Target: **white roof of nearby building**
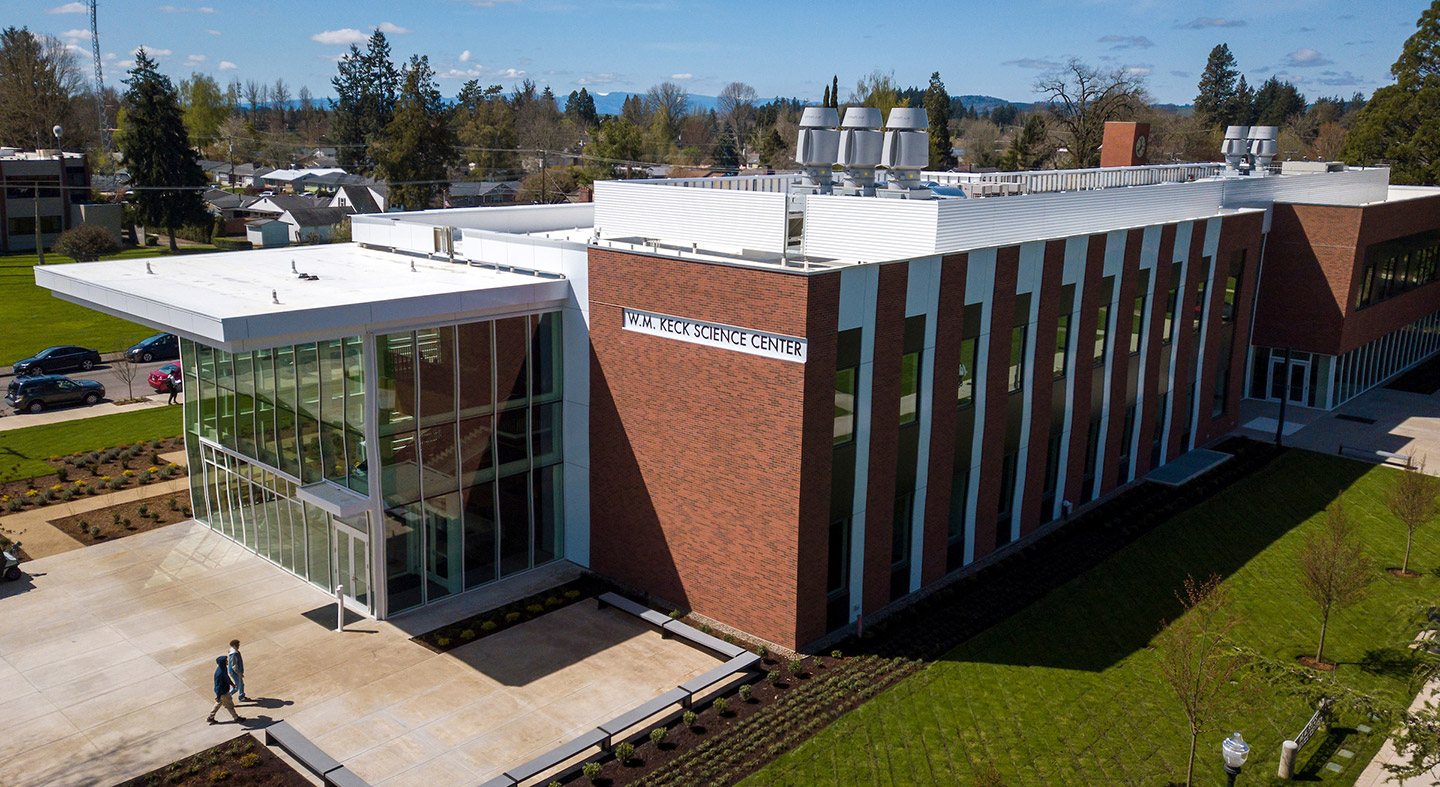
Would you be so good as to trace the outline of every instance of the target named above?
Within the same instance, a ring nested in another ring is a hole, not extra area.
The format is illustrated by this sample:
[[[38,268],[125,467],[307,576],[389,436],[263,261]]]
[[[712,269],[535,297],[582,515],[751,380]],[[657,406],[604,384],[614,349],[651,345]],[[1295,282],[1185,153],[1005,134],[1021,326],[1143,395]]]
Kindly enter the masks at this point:
[[[502,271],[459,263],[441,262],[363,248],[353,243],[293,248],[108,261],[35,268],[36,282],[60,298],[232,351],[356,335],[363,331],[522,312],[566,303],[570,284],[561,278]],[[320,278],[315,281],[300,280],[291,266]]]

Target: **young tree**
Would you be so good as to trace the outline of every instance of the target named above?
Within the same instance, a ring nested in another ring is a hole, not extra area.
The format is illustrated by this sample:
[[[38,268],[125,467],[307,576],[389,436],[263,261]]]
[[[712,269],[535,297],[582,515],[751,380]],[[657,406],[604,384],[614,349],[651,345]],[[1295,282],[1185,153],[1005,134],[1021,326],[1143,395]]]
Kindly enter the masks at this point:
[[[1386,495],[1385,503],[1389,511],[1406,529],[1406,544],[1400,574],[1408,577],[1419,576],[1408,571],[1408,563],[1414,534],[1418,529],[1427,524],[1440,512],[1440,479],[1424,474],[1425,462],[1423,457],[1418,465],[1408,459],[1402,472],[1391,485]]]
[[[761,139],[759,147],[759,153],[761,164],[766,167],[773,168],[784,167],[787,163],[787,148],[784,140],[777,129],[772,128]]]
[[[932,74],[922,102],[927,113],[930,151],[929,166],[933,169],[951,170],[956,164],[949,128],[950,112],[950,97],[938,72]]]
[[[1061,69],[1042,76],[1035,84],[1035,90],[1046,97],[1052,114],[1060,127],[1070,154],[1073,166],[1082,168],[1098,166],[1105,122],[1132,118],[1148,104],[1143,75],[1122,68],[1102,70],[1071,57]]]
[[[1001,160],[999,168],[1006,171],[1022,171],[1042,168],[1052,153],[1048,138],[1048,127],[1043,114],[1031,113],[1022,129],[1013,136],[1009,146]]]
[[[199,72],[193,72],[190,78],[181,81],[179,89],[185,126],[194,147],[202,148],[216,142],[221,124],[230,117],[231,109],[214,78]]]
[[[1440,184],[1440,0],[1433,0],[1417,22],[1417,30],[1407,41],[1400,57],[1390,69],[1397,83],[1380,88],[1359,112],[1346,140],[1343,152],[1345,162],[1359,165],[1386,159],[1391,165],[1391,184]]]
[[[1327,509],[1325,521],[1318,530],[1308,536],[1298,556],[1299,580],[1303,591],[1317,606],[1321,615],[1321,625],[1314,666],[1324,670],[1323,648],[1331,612],[1342,610],[1365,598],[1374,572],[1373,564],[1364,553],[1363,543],[1345,512],[1342,499],[1338,497]]]
[[[1192,783],[1197,740],[1200,734],[1213,729],[1240,706],[1244,693],[1233,684],[1246,661],[1230,641],[1231,632],[1240,624],[1241,618],[1233,607],[1232,597],[1218,575],[1212,575],[1202,583],[1189,575],[1176,595],[1182,606],[1181,616],[1168,624],[1162,621],[1160,633],[1155,641],[1161,674],[1183,714],[1191,737],[1184,786]]]
[[[666,81],[650,87],[645,97],[646,108],[659,134],[667,141],[672,140],[676,137],[682,117],[687,113],[689,106],[689,94],[684,88],[670,81]]]
[[[899,88],[895,81],[893,72],[884,72],[877,69],[858,81],[850,99],[851,104],[881,109],[882,115],[888,115],[889,110],[898,106],[907,106],[900,98]]]
[[[397,99],[399,75],[391,59],[390,48],[384,34],[377,30],[370,38],[363,54],[354,43],[338,63],[337,74],[331,81],[338,97],[332,101],[333,126],[331,135],[337,145],[337,158],[342,167],[360,174],[369,174],[377,165],[369,146],[383,135],[392,117]]]
[[[448,170],[456,155],[456,135],[450,124],[450,111],[441,95],[427,57],[417,55],[412,57],[402,76],[400,92],[393,117],[376,147],[377,172],[389,182],[389,201],[411,210],[430,208],[436,197],[448,188]]]
[[[57,124],[62,125],[69,134],[81,131],[77,123],[76,99],[85,92],[85,85],[76,57],[60,40],[47,36],[37,36],[26,28],[12,27],[0,31],[0,145],[20,147],[46,147],[52,142],[51,127]]]
[[[1000,166],[1002,154],[999,149],[1002,138],[999,128],[988,119],[978,119],[961,122],[961,146],[964,160],[971,165],[984,168]]]
[[[188,140],[176,91],[170,80],[156,69],[156,63],[142,50],[136,54],[135,65],[125,83],[128,87],[124,97],[125,123],[117,141],[136,190],[134,197],[138,213],[145,224],[163,227],[168,231],[170,251],[176,251],[175,228],[209,219],[200,192],[206,180]]]
[[[1205,127],[1214,127],[1225,123],[1233,106],[1236,92],[1236,81],[1239,74],[1235,58],[1225,43],[1221,43],[1212,49],[1198,85],[1198,92],[1194,101],[1195,115]]]
[[[1241,75],[1236,85],[1234,94],[1226,109],[1224,123],[1228,125],[1234,125],[1251,126],[1254,121],[1254,108],[1255,94],[1248,84],[1245,77]]]

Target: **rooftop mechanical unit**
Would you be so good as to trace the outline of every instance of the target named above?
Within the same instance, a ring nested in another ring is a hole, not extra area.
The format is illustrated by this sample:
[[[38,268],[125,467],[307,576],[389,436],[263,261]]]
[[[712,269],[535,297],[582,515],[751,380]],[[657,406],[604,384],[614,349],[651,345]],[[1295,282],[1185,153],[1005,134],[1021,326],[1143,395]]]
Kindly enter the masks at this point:
[[[801,182],[795,187],[796,191],[826,194],[831,193],[832,169],[838,158],[841,134],[838,110],[834,108],[820,107],[805,107],[800,120],[796,152],[796,159],[802,170]]]
[[[1222,146],[1222,153],[1226,162],[1224,176],[1231,177],[1254,174],[1264,177],[1278,150],[1278,128],[1273,126],[1228,126]]]
[[[882,153],[882,164],[887,170],[887,186],[881,196],[908,198],[927,198],[931,194],[920,179],[920,174],[929,161],[928,117],[925,109],[898,107],[890,110],[884,134]]]
[[[864,107],[848,107],[841,128],[837,162],[843,167],[841,186],[836,193],[860,196],[873,196],[875,192],[876,169],[881,165],[883,149],[882,116],[879,109]]]

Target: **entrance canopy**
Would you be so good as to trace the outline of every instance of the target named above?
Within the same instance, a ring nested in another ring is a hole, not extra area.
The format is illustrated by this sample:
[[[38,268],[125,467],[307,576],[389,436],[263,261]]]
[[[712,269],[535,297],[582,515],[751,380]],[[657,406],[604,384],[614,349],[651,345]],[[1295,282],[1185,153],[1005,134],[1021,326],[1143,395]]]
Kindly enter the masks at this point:
[[[297,498],[319,508],[336,517],[346,518],[363,513],[369,509],[369,498],[348,489],[325,481],[297,487],[296,492]]]
[[[354,243],[107,261],[35,268],[36,283],[63,299],[232,352],[359,335],[400,325],[437,323],[563,306],[569,296],[570,283],[557,275],[506,271],[364,248]]]

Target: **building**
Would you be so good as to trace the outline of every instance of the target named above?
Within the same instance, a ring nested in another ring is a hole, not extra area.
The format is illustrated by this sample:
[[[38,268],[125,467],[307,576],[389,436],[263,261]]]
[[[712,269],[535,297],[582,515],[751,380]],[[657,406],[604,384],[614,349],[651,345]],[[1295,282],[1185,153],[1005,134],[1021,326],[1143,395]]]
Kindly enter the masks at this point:
[[[0,148],[0,236],[0,253],[33,252],[36,247],[36,224],[38,220],[42,244],[48,248],[63,231],[83,223],[97,223],[114,229],[118,239],[120,205],[91,205],[89,169],[85,157],[77,153],[67,153],[62,156],[56,151],[25,152],[12,148]]]
[[[897,169],[875,186],[860,166],[832,185],[825,162],[798,175],[596,182],[593,203],[352,215],[352,244],[220,255],[68,265],[35,270],[36,280],[62,298],[180,334],[187,395],[185,411],[195,516],[323,588],[341,585],[356,609],[385,618],[566,559],[670,603],[789,648],[818,644],[1061,525],[1056,521],[1230,432],[1262,348],[1250,354],[1251,332],[1275,346],[1303,347],[1284,324],[1339,309],[1334,282],[1346,275],[1401,286],[1391,242],[1440,228],[1439,190],[1392,189],[1383,167],[1281,171],[1260,161],[1022,173],[934,173]],[[1340,354],[1418,321],[1433,349],[1440,288],[1406,272],[1408,292],[1341,316],[1306,352]],[[1305,298],[1268,306],[1273,277],[1309,276]],[[1266,310],[1294,310],[1266,328]]]
[[[314,207],[316,208],[288,209],[277,220],[286,225],[288,230],[288,239],[292,243],[328,241],[333,233],[334,227],[347,221],[352,210],[342,207]]]
[[[253,219],[245,223],[246,240],[250,242],[254,248],[271,248],[288,246],[291,241],[289,225],[277,219],[269,218]]]
[[[381,188],[381,184],[370,185],[343,185],[338,188],[328,203],[328,207],[349,208],[350,212],[364,214],[385,212],[386,189]]]
[[[515,204],[520,185],[519,181],[459,181],[451,184],[446,197],[447,207],[457,208],[508,205]]]

